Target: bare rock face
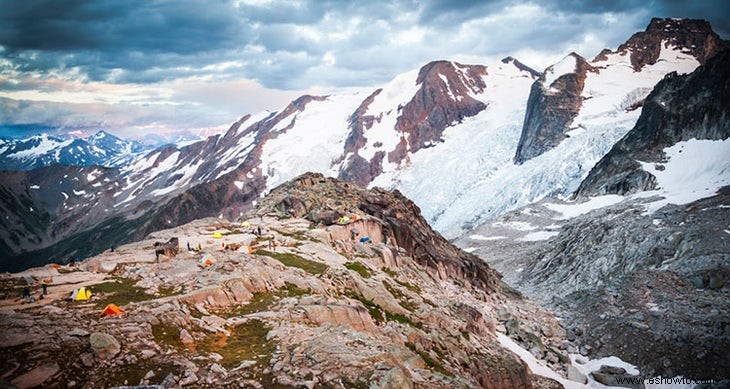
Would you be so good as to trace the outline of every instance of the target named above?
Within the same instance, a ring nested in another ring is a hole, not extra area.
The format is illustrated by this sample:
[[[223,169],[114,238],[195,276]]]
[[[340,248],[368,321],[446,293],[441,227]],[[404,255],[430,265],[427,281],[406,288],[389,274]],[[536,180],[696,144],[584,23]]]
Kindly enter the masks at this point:
[[[654,176],[642,169],[638,161],[649,162],[660,162],[665,158],[663,149],[679,142],[694,139],[720,140],[730,138],[730,127],[728,123],[730,116],[730,49],[718,54],[691,74],[679,76],[675,73],[669,74],[658,84],[647,98],[640,117],[633,129],[617,143],[593,168],[577,190],[576,197],[582,198],[594,195],[613,194],[627,194],[653,189],[656,184]]]
[[[463,65],[455,62],[435,61],[427,64],[421,68],[415,82],[420,87],[409,102],[397,108],[399,114],[394,130],[400,135],[401,140],[394,150],[379,151],[368,161],[356,152],[366,144],[365,131],[382,119],[382,113],[376,116],[367,113],[369,107],[382,90],[378,89],[371,94],[350,117],[350,132],[346,142],[343,156],[349,155],[347,163],[339,174],[339,178],[366,187],[382,170],[383,161],[398,164],[405,160],[409,154],[439,142],[445,129],[467,118],[477,114],[486,108],[485,104],[475,99],[469,95],[483,92],[486,87],[483,77],[487,75],[487,68],[479,65]]]
[[[514,159],[515,164],[520,164],[545,152],[555,147],[564,139],[570,124],[577,115],[582,105],[583,99],[582,94],[586,76],[589,71],[596,71],[584,58],[575,53],[572,53],[562,61],[575,61],[575,71],[560,76],[549,85],[545,85],[547,71],[552,71],[551,67],[533,84],[527,104],[527,108],[521,136]]]

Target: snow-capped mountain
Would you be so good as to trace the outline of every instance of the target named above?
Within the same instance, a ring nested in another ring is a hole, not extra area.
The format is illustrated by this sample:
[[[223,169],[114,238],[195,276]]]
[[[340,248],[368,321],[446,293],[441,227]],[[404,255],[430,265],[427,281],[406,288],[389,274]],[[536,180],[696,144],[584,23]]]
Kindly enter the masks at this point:
[[[304,172],[319,172],[365,186],[377,186],[400,190],[420,207],[430,223],[447,236],[458,236],[464,229],[549,195],[570,195],[593,166],[637,121],[642,101],[657,82],[670,72],[688,73],[725,45],[708,27],[696,21],[669,21],[655,18],[645,32],[638,34],[614,51],[605,51],[591,62],[574,53],[540,74],[512,58],[485,65],[469,65],[439,60],[398,76],[378,89],[324,96],[301,96],[281,111],[244,116],[225,133],[182,147],[171,146],[151,152],[120,168],[75,171],[73,188],[60,194],[34,181],[30,174],[18,180],[32,199],[56,197],[40,206],[54,218],[53,231],[40,247],[56,243],[60,237],[78,233],[114,216],[137,224],[137,232],[124,239],[135,239],[149,232],[208,216],[237,217],[264,193]],[[515,155],[522,150],[531,150],[515,163]],[[544,118],[564,108],[565,113],[548,120]],[[9,243],[10,248],[30,245]],[[639,35],[645,47],[634,42]],[[68,173],[53,178],[62,181]],[[690,41],[695,48],[683,46]]]
[[[65,139],[44,134],[22,139],[6,139],[0,142],[0,169],[7,170],[30,170],[52,165],[88,166],[95,165],[111,167],[125,165],[135,158],[152,148],[135,141],[125,141],[102,130],[87,138],[71,138]]]

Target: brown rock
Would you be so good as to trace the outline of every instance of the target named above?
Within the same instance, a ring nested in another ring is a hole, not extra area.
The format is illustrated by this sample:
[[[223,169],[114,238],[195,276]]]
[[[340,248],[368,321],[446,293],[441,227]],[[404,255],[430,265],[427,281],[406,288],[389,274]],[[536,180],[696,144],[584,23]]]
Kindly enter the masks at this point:
[[[60,366],[56,362],[42,365],[12,380],[11,383],[21,389],[38,387],[61,371],[60,370]]]
[[[118,341],[112,336],[108,334],[96,332],[91,334],[89,340],[92,349],[97,357],[102,360],[109,360],[116,356],[121,351],[121,347]]]

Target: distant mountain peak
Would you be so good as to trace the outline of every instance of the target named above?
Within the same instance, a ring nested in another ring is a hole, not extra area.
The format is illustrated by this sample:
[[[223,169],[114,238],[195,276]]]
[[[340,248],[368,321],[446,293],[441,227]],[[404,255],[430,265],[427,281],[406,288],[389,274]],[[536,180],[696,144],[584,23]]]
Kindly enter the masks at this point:
[[[650,22],[645,31],[635,33],[623,44],[619,46],[615,53],[630,53],[632,65],[635,71],[640,71],[644,66],[654,64],[659,60],[662,49],[673,47],[693,56],[702,64],[723,49],[730,47],[728,42],[721,39],[713,30],[709,22],[697,19],[653,18]],[[613,52],[609,50],[604,50],[597,56],[595,60],[605,59],[608,54]]]

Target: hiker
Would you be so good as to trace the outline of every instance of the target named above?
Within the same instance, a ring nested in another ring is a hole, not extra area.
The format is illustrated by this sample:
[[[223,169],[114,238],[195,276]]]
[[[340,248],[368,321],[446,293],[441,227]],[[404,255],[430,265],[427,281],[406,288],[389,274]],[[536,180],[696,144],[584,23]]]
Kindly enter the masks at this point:
[[[47,293],[48,281],[45,279],[44,278],[41,282],[42,289],[43,291],[42,295],[46,295]]]
[[[114,252],[115,251],[115,247],[116,246],[112,245],[110,247],[110,252]]]
[[[257,229],[258,234],[256,235],[261,236],[263,231],[263,230],[261,226],[258,226]]]
[[[273,251],[275,251],[276,246],[275,243],[275,239],[273,235],[272,235],[269,241],[269,246],[267,247]]]
[[[357,236],[359,236],[359,230],[356,228],[354,228],[350,230],[351,236],[351,240],[354,241],[355,241]]]
[[[25,287],[22,292],[22,295],[28,302],[33,303],[35,302],[35,298],[31,295],[29,287]]]
[[[187,243],[186,241],[187,251],[192,251],[191,247],[188,241]]]
[[[197,246],[197,251],[200,252],[202,251],[202,248],[200,242]]]

